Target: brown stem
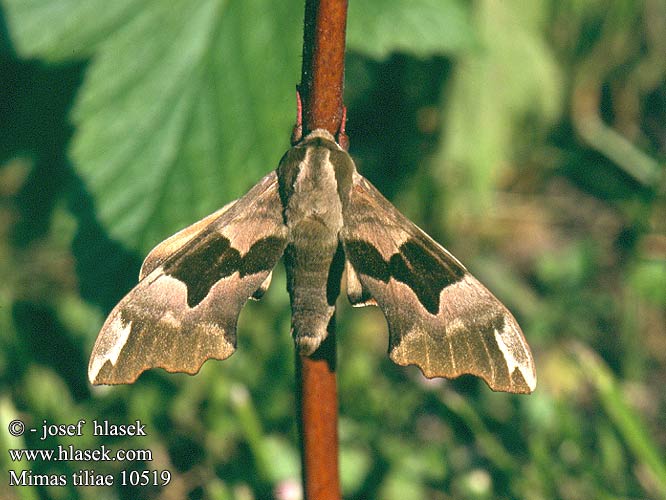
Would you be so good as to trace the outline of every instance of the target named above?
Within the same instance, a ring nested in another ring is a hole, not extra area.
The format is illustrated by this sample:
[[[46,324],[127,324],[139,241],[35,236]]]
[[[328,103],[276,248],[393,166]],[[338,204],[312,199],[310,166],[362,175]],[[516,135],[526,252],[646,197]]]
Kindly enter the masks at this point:
[[[329,335],[312,357],[297,356],[296,376],[300,402],[299,422],[302,460],[302,481],[305,500],[337,500],[341,499],[339,480],[337,418],[337,392],[335,370],[336,347],[335,340],[335,319],[334,316],[329,324]]]
[[[335,369],[336,352],[335,335],[335,318],[333,317],[328,328],[328,337],[312,357],[297,356],[296,363],[297,390],[299,401],[299,426],[301,441],[303,490],[305,500],[337,500],[341,499],[339,477],[337,419],[337,393]],[[347,7],[347,0],[306,0],[304,26],[304,40],[302,77],[299,89],[303,102],[303,134],[322,127],[335,135],[340,131],[342,116],[345,38]]]
[[[347,9],[347,0],[307,0],[305,8],[302,77],[299,88],[303,101],[303,116],[304,134],[319,128],[326,129],[335,135],[340,128],[342,115],[345,41]]]

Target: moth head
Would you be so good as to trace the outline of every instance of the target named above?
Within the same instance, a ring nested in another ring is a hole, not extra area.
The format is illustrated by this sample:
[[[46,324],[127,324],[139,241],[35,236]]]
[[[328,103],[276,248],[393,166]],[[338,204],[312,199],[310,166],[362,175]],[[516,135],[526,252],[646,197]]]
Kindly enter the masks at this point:
[[[316,129],[303,138],[284,155],[278,167],[278,180],[280,184],[280,196],[285,207],[294,192],[299,189],[295,186],[306,179],[312,179],[320,182],[331,174],[335,177],[336,188],[344,205],[348,201],[354,173],[356,169],[353,161],[345,149],[336,142],[334,135],[324,129]]]
[[[328,130],[324,129],[316,129],[304,137],[296,146],[306,147],[311,145],[315,146],[320,145],[326,147],[330,147],[332,143],[338,149],[342,150],[342,148],[336,141],[334,136]]]

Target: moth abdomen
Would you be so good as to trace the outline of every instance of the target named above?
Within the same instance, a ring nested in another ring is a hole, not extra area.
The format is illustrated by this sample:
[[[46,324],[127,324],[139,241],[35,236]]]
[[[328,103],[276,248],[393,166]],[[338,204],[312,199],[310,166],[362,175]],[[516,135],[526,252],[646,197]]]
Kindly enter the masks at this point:
[[[315,351],[326,336],[328,325],[335,311],[335,299],[338,294],[341,275],[337,262],[340,258],[337,240],[330,240],[326,238],[319,238],[318,244],[304,245],[298,240],[288,246],[285,252],[285,265],[287,272],[287,286],[290,297],[292,313],[292,332],[299,354],[310,355]]]

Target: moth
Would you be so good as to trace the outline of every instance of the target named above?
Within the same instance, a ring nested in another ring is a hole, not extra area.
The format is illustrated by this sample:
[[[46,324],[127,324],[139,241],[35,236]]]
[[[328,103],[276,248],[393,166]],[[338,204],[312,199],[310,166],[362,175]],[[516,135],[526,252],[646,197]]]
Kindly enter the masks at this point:
[[[329,131],[318,129],[301,138],[299,117],[292,148],[285,153],[276,169],[264,177],[246,195],[163,241],[149,253],[142,265],[138,284],[116,305],[105,322],[94,345],[89,365],[89,380],[94,384],[132,383],[145,370],[158,366],[170,372],[196,373],[208,358],[225,359],[235,352],[237,319],[248,298],[260,299],[269,286],[274,265],[284,257],[292,314],[292,333],[299,355],[312,355],[326,336],[344,273],[349,301],[355,306],[378,305],[389,324],[389,356],[397,365],[417,365],[427,377],[455,377],[466,373],[482,377],[492,390],[530,394],[536,387],[536,373],[530,349],[513,315],[452,255],[397,210],[356,168],[344,145],[344,120],[337,140]]]

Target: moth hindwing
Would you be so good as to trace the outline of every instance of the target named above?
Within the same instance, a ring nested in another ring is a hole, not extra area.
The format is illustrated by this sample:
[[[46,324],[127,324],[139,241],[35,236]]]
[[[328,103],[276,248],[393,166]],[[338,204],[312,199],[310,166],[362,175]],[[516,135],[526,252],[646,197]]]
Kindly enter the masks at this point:
[[[518,325],[509,311],[453,256],[394,208],[356,169],[351,158],[326,130],[315,130],[285,153],[278,167],[240,199],[161,243],[145,259],[139,284],[114,308],[99,334],[90,362],[89,377],[95,383],[127,383],[152,366],[194,374],[207,358],[225,359],[235,351],[237,318],[248,297],[259,298],[268,286],[272,269],[283,253],[292,311],[292,333],[300,354],[311,355],[325,338],[339,292],[342,273],[346,269],[347,291],[352,305],[379,305],[388,322],[390,359],[401,365],[415,364],[429,377],[456,377],[464,373],[482,377],[493,390],[529,393],[536,387],[536,375],[531,352]]]

